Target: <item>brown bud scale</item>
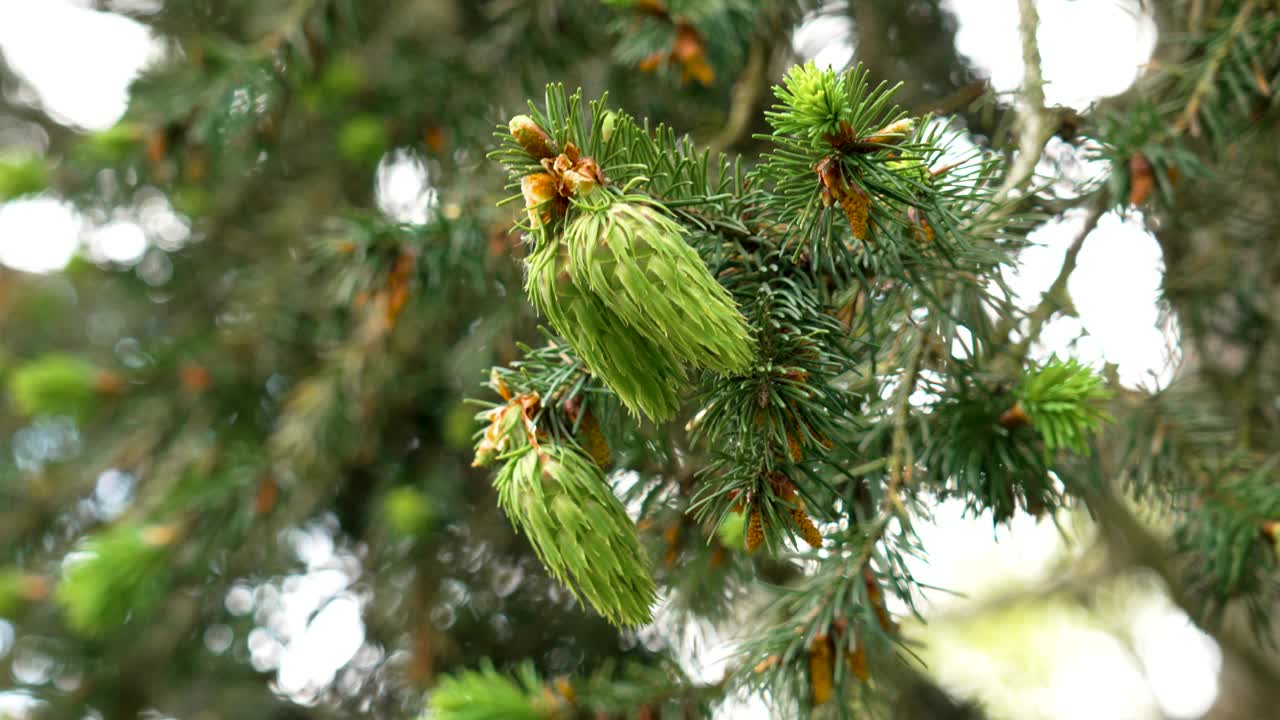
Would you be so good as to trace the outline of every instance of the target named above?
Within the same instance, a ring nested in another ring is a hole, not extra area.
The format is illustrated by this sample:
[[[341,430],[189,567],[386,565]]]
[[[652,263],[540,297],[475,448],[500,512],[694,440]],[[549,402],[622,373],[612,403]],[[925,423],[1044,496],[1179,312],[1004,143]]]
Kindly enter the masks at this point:
[[[1027,426],[1031,424],[1030,418],[1026,413],[1020,402],[1015,404],[1011,408],[1000,415],[997,421],[1000,426],[1011,430]]]
[[[1154,171],[1152,163],[1144,155],[1138,154],[1129,159],[1130,191],[1128,201],[1130,205],[1135,206],[1143,204],[1151,195],[1155,188]]]

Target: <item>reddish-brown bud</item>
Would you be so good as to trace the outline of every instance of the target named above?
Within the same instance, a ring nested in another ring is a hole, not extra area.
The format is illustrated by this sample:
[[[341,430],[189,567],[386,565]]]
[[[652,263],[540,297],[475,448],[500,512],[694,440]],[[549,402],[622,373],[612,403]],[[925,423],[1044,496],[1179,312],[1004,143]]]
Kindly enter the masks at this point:
[[[555,156],[554,143],[545,131],[540,128],[531,118],[525,115],[517,115],[510,120],[509,129],[512,135],[525,151],[534,158],[539,160],[550,157]]]

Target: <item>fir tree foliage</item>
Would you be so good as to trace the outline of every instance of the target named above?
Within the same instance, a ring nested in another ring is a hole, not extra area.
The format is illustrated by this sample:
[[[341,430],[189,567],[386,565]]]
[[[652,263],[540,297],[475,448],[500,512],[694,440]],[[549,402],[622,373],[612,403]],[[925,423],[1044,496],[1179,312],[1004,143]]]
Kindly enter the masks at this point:
[[[883,712],[885,697],[876,688],[875,676],[883,674],[884,664],[900,662],[896,626],[885,611],[878,581],[871,572],[857,569],[866,558],[851,557],[826,559],[820,569],[836,571],[828,575],[816,574],[779,592],[769,608],[770,629],[745,642],[737,682],[769,699],[778,714],[798,707],[806,717],[827,712],[839,717],[854,712]]]
[[[1202,492],[1203,502],[1189,511],[1186,522],[1177,529],[1176,538],[1179,547],[1195,560],[1190,571],[1193,591],[1197,591],[1201,611],[1219,620],[1225,608],[1224,598],[1245,597],[1249,619],[1256,632],[1265,636],[1269,612],[1268,598],[1274,598],[1278,586],[1277,573],[1280,557],[1276,550],[1277,519],[1280,515],[1280,501],[1273,489],[1274,477],[1280,465],[1280,457],[1272,456],[1261,460],[1235,456],[1222,466],[1212,468],[1218,476],[1228,479]]]
[[[1254,258],[1265,220],[1244,188],[1255,186],[1271,169],[1249,159],[1257,152],[1273,152],[1268,132],[1280,94],[1280,54],[1274,41],[1280,14],[1272,4],[1246,1],[1220,3],[1202,13],[1191,5],[1163,8],[1163,19],[1179,18],[1188,32],[1179,33],[1162,48],[1163,69],[1141,77],[1128,101],[1100,108],[1088,132],[1112,166],[1107,181],[1110,203],[1138,209],[1155,219],[1167,263],[1163,297],[1176,313],[1187,342],[1197,349],[1197,361],[1170,385],[1141,399],[1128,398],[1114,414],[1128,426],[1119,447],[1120,478],[1132,494],[1169,512],[1189,600],[1185,608],[1212,627],[1231,604],[1243,605],[1260,639],[1274,640],[1269,619],[1274,610],[1274,476],[1263,469],[1274,466],[1275,447],[1251,430],[1254,390],[1232,393],[1230,387],[1253,387],[1249,376],[1268,362],[1255,354],[1258,311],[1249,296],[1262,288],[1254,271],[1273,265]],[[1210,227],[1222,244],[1215,271],[1207,274],[1205,251],[1194,251],[1190,237]],[[1240,374],[1222,369],[1222,359],[1240,352],[1252,357]],[[1215,185],[1226,191],[1206,194]]]
[[[580,93],[567,98],[560,88],[548,87],[547,112],[513,118],[507,129],[514,147],[497,155],[519,179],[532,227],[540,237],[530,260],[526,287],[532,301],[600,377],[616,391],[625,405],[660,422],[671,418],[686,383],[684,363],[729,374],[743,371],[752,360],[753,348],[743,318],[724,289],[716,283],[694,249],[686,243],[684,227],[664,214],[665,208],[646,195],[627,194],[626,188],[650,184],[644,175],[611,179],[613,168],[626,165],[611,149],[617,143],[646,144],[637,137],[641,132],[628,116],[603,111],[604,100],[592,104],[589,133]],[[543,171],[526,174],[522,156],[540,161]],[[670,170],[693,174],[695,160],[688,159]],[[658,183],[653,189],[668,195],[684,188]],[[651,149],[660,153],[663,142],[647,137]],[[663,175],[665,156],[650,172]],[[564,115],[579,114],[573,129]],[[556,147],[564,151],[552,158]]]
[[[754,355],[747,327],[731,296],[710,276],[697,253],[687,243],[682,226],[643,203],[623,200],[609,205],[604,211],[583,213],[564,230],[569,255],[568,272],[575,285],[601,298],[625,323],[640,330],[646,337],[663,340],[669,349],[688,363],[724,374],[738,374],[748,367]]]
[[[535,392],[511,397],[507,404],[482,412],[481,417],[489,422],[477,448],[477,465],[495,461],[503,462],[494,479],[499,504],[517,529],[526,535],[546,568],[578,597],[617,625],[630,626],[649,622],[657,589],[632,522],[596,462],[571,442],[560,441],[538,430],[536,420],[540,413],[540,398]]]
[[[1089,450],[1088,440],[1109,417],[1100,403],[1111,395],[1105,388],[1101,376],[1073,359],[1061,362],[1052,357],[1047,363],[1026,373],[1016,391],[1019,403],[1042,438],[1047,454],[1063,447],[1079,454],[1087,454]]]
[[[595,464],[578,450],[551,441],[536,446],[531,444],[507,460],[495,479],[500,504],[516,526],[527,535],[550,572],[610,620],[621,625],[637,625],[650,621],[656,589],[632,522]]]
[[[1173,208],[1178,184],[1203,182],[1217,175],[1214,156],[1256,132],[1255,121],[1276,105],[1280,96],[1275,69],[1280,61],[1274,40],[1280,21],[1273,8],[1259,10],[1253,2],[1228,2],[1216,7],[1216,12],[1199,20],[1201,32],[1185,35],[1176,42],[1180,62],[1176,72],[1160,73],[1146,79],[1143,95],[1127,107],[1101,112],[1095,134],[1103,141],[1100,155],[1113,163],[1108,179],[1115,203],[1139,207],[1155,205]],[[1207,162],[1202,147],[1195,147],[1203,141],[1211,152]]]
[[[444,678],[431,693],[428,705],[430,713],[426,716],[435,720],[545,720],[556,716],[538,708],[541,685],[536,672],[531,666],[523,666],[519,669],[516,680],[501,675],[489,664],[474,671],[466,671]]]
[[[56,682],[15,680],[48,717],[419,715],[444,718],[710,717],[726,697],[756,692],[782,717],[897,717],[895,672],[917,664],[890,608],[909,613],[924,587],[910,573],[924,548],[912,528],[943,497],[1004,523],[1023,511],[1041,517],[1098,500],[1113,483],[1161,512],[1155,540],[1123,539],[1208,633],[1242,607],[1264,640],[1277,591],[1275,284],[1275,113],[1280,104],[1280,6],[1262,1],[1136,3],[1160,24],[1160,44],[1131,91],[1076,113],[1034,102],[1035,82],[1006,110],[1004,94],[941,96],[969,79],[940,2],[823,4],[790,0],[501,0],[490,2],[233,1],[97,4],[146,22],[168,51],[134,83],[129,111],[115,128],[79,134],[37,110],[21,80],[0,62],[0,122],[28,151],[0,158],[0,201],[46,193],[74,204],[90,224],[133,214],[153,242],[137,265],[84,257],[53,278],[0,271],[5,448],[0,459],[0,612],[16,640],[0,664],[47,657]],[[1189,353],[1175,380],[1158,390],[1132,389],[1071,359],[1029,359],[1047,319],[1072,312],[1065,287],[1082,235],[1041,307],[1023,311],[1002,279],[1037,224],[1084,208],[1146,222],[1165,250],[1163,298]],[[290,540],[321,527],[344,564],[354,557],[367,644],[332,685],[299,701],[241,652],[288,575],[303,571]],[[732,623],[743,635],[722,679],[696,684],[676,669],[659,633],[631,633],[656,614],[666,623]],[[785,29],[838,12],[854,15],[861,65],[840,72],[794,61]],[[1107,161],[1106,176],[1075,184],[1017,175],[1033,118],[1064,144]],[[490,404],[471,456],[463,386],[492,364]],[[421,197],[398,213],[370,192],[408,166],[424,178]],[[102,509],[107,468],[129,479],[123,515]],[[510,111],[551,79],[611,89],[595,102],[553,83],[529,109]],[[1228,637],[1224,673],[1252,656],[1239,637]],[[248,588],[259,607],[242,616],[223,600]],[[159,232],[145,217],[174,219],[190,237]],[[229,627],[235,652],[215,650]]]
[[[487,662],[477,671],[464,671],[444,678],[430,694],[427,717],[433,720],[495,720],[499,719],[561,720],[592,715],[608,717],[633,713],[665,718],[670,713],[705,715],[711,707],[706,700],[721,691],[717,684],[697,686],[670,662],[653,665],[607,663],[583,677],[559,677],[544,681],[531,664],[525,663],[514,669],[514,678],[498,672]]]
[[[913,118],[892,102],[896,87],[870,85],[864,67],[838,73],[809,64],[791,69],[775,92],[779,102],[765,114],[774,132],[761,138],[774,146],[751,175],[769,190],[769,198],[761,203],[766,213],[800,240],[794,251],[805,254],[824,271],[846,277],[917,272],[923,267],[955,267],[974,240],[963,226],[961,216],[974,205],[984,205],[982,176],[991,174],[980,156],[965,157],[953,167],[940,161],[948,149],[942,130],[928,118]],[[843,215],[843,222],[833,221],[836,213]]]
[[[790,68],[784,77],[784,84],[775,90],[782,107],[766,113],[777,132],[809,138],[811,143],[820,146],[843,131],[847,124],[852,130],[855,110],[862,110],[862,106],[850,102],[861,98],[850,98],[850,77],[844,73],[835,73],[827,69],[820,69],[813,61]],[[872,122],[883,118],[873,115]],[[887,101],[888,93],[881,95]],[[852,78],[855,83],[860,78]]]
[[[67,622],[74,631],[86,637],[97,637],[122,631],[129,621],[142,623],[163,596],[162,588],[169,580],[170,547],[177,539],[178,529],[168,526],[141,527],[127,522],[103,530],[89,539],[83,546],[84,556],[72,559],[62,582],[58,585],[57,598],[66,613]]]
[[[620,60],[633,64],[642,71],[659,74],[681,86],[705,87],[723,84],[734,68],[739,67],[746,52],[751,28],[761,16],[769,14],[771,8],[746,0],[604,0],[614,11],[610,24],[611,35],[616,39],[615,52]]]
[[[96,395],[95,384],[96,369],[82,358],[66,355],[47,355],[12,370],[8,379],[8,394],[14,410],[24,415],[50,414],[63,414],[80,418],[86,417],[92,410]]]
[[[904,559],[920,552],[909,525],[925,491],[959,496],[1003,522],[1020,508],[1037,514],[1063,501],[1050,471],[1059,452],[1082,453],[1106,415],[1097,404],[1107,397],[1099,375],[1073,361],[1032,366],[1002,389],[984,353],[965,359],[939,354],[965,327],[990,328],[987,311],[1007,306],[1002,285],[983,281],[1021,247],[1026,218],[993,200],[1000,162],[979,152],[953,152],[940,125],[892,106],[893,88],[869,86],[864,68],[839,73],[806,65],[788,72],[769,118],[773,148],[748,176],[732,161],[712,158],[661,127],[651,131],[622,111],[549,86],[544,104],[502,126],[494,158],[503,162],[526,204],[529,298],[561,337],[493,376],[491,384],[509,403],[487,411],[477,458],[502,460],[496,481],[503,508],[533,541],[546,565],[614,622],[647,618],[648,580],[619,557],[611,569],[584,554],[586,515],[612,503],[603,495],[567,506],[572,493],[540,488],[598,471],[574,445],[581,439],[567,409],[587,399],[599,408],[609,395],[660,423],[692,405],[685,433],[711,456],[680,496],[656,483],[638,483],[642,514],[662,519],[666,562],[679,558],[688,522],[653,515],[659,506],[690,514],[709,545],[788,556],[798,545],[830,553],[810,582],[783,589],[760,638],[745,654],[734,683],[766,686],[780,708],[848,708],[878,703],[869,665],[902,662],[895,624],[884,605],[887,591],[911,602],[913,584]],[[680,590],[728,598],[730,585],[705,584]],[[922,405],[912,397],[923,386],[936,398]],[[600,477],[581,487],[608,493]],[[923,485],[910,481],[916,467],[922,468]]]
[[[38,193],[46,189],[48,185],[48,167],[38,158],[7,159],[0,157],[0,201],[10,200],[21,196]]]
[[[1013,413],[1009,397],[995,392],[981,381],[971,381],[958,386],[953,393],[934,405],[930,414],[929,434],[921,459],[928,481],[946,497],[961,498],[974,513],[989,509],[997,522],[1007,521],[1019,510],[1038,513],[1057,504],[1061,496],[1051,480],[1044,446],[1033,427]]]

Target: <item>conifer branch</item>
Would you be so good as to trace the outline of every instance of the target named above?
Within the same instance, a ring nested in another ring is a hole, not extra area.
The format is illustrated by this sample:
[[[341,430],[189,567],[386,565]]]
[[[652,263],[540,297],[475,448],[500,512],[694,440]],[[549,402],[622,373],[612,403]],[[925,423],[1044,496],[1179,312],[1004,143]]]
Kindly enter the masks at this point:
[[[914,345],[907,354],[907,360],[894,408],[894,425],[891,452],[888,464],[889,480],[885,495],[886,510],[892,508],[905,513],[898,492],[903,485],[910,482],[914,460],[908,439],[907,424],[910,412],[910,400],[919,379],[922,360],[926,349],[929,345],[927,336],[922,335],[914,339]]]
[[[630,0],[497,2],[491,12],[465,12],[456,0],[400,7],[323,0],[282,0],[273,8],[239,2],[212,26],[191,22],[180,2],[137,18],[182,48],[136,81],[128,120],[103,138],[46,148],[49,178],[94,224],[160,193],[190,226],[191,243],[148,247],[125,289],[143,301],[147,324],[123,324],[149,357],[106,403],[87,382],[98,340],[81,361],[33,374],[0,358],[18,414],[4,429],[30,432],[54,414],[74,418],[87,451],[77,457],[0,457],[0,496],[19,501],[1,514],[0,598],[37,611],[19,627],[23,637],[77,630],[104,650],[80,697],[115,717],[159,706],[183,676],[129,677],[124,701],[111,701],[112,670],[204,650],[198,630],[226,620],[219,598],[234,583],[274,583],[297,559],[279,557],[277,533],[321,517],[336,546],[358,547],[371,644],[413,647],[412,686],[452,674],[429,699],[440,719],[710,715],[730,683],[695,684],[648,651],[626,671],[571,681],[508,673],[524,657],[556,658],[568,644],[593,668],[620,654],[614,634],[587,648],[600,627],[645,624],[660,593],[679,622],[723,622],[750,590],[771,583],[779,601],[758,616],[729,681],[758,686],[784,717],[943,717],[894,706],[916,694],[886,593],[910,605],[919,585],[907,560],[927,552],[911,526],[940,497],[1004,523],[1023,511],[1040,517],[1083,495],[1125,549],[1107,554],[1108,570],[1150,560],[1196,620],[1270,614],[1279,580],[1272,415],[1236,409],[1240,397],[1272,388],[1263,380],[1189,394],[1129,392],[1107,409],[1105,380],[1071,358],[1028,363],[1029,350],[1056,315],[1072,310],[1067,288],[1085,241],[1111,205],[1157,199],[1179,218],[1160,232],[1193,228],[1212,167],[1238,147],[1256,172],[1252,142],[1276,108],[1275,0],[1166,3],[1161,30],[1192,28],[1181,56],[1137,84],[1137,104],[1073,116],[1113,169],[1108,187],[1058,199],[1037,173],[1053,132],[1068,129],[1066,110],[1046,106],[1035,2],[1019,0],[1023,91],[990,116],[1019,118],[995,148],[952,139],[954,127],[907,108],[963,109],[985,88],[966,79],[943,8],[858,2],[861,65],[842,72],[809,64],[786,73],[765,113],[767,76],[808,2]],[[1228,272],[1197,273],[1198,249],[1169,246],[1168,294],[1189,339],[1207,352],[1224,336],[1254,352],[1239,374],[1264,379],[1268,305]],[[1047,213],[1078,224],[1052,286],[1023,311],[1000,276]],[[616,77],[654,60],[665,77],[626,84],[595,103],[551,85],[543,105],[506,119],[490,164],[475,161],[488,141],[477,120],[522,103],[527,85],[547,77]],[[495,465],[498,506],[527,542],[513,536],[460,457],[475,423],[457,402],[457,378],[494,365],[475,460]],[[409,219],[371,199],[399,160],[422,161],[432,199]],[[476,616],[447,628],[436,612],[510,560],[545,568],[471,604]],[[107,520],[83,513],[105,461],[136,478],[126,513]],[[318,697],[314,707],[380,703],[408,688],[380,682],[387,658],[347,674],[379,689]],[[1129,510],[1119,487],[1175,511],[1173,540],[1099,505]],[[537,617],[547,631],[476,645],[485,599],[508,619]],[[65,276],[89,307],[117,269],[89,258]],[[68,571],[45,611],[20,582]],[[457,674],[454,641],[492,658],[494,670]],[[145,652],[128,652],[129,632],[144,620],[160,626]],[[1255,236],[1273,218],[1262,212],[1220,213]],[[70,335],[13,303],[46,343]],[[674,132],[711,116],[710,149]],[[35,105],[0,113],[56,131]],[[174,277],[151,288],[148,263],[170,258]],[[524,200],[516,233],[494,199]],[[213,377],[189,384],[183,365],[194,353]],[[74,669],[85,656],[70,644],[49,654]],[[507,60],[497,72],[466,54],[474,49]],[[1125,426],[1095,440],[1111,408]],[[215,601],[199,608],[181,598],[196,587]],[[1235,305],[1200,301],[1227,284]],[[558,333],[529,347],[539,319]],[[906,91],[868,80],[877,74],[910,83]],[[16,332],[13,361],[34,353]],[[184,428],[164,400],[179,393]],[[1190,371],[1201,382],[1215,371],[1206,360]],[[570,594],[601,618],[569,608]],[[715,150],[763,150],[725,159]],[[1235,420],[1208,418],[1217,403]]]
[[[1044,83],[1037,34],[1040,24],[1035,0],[1019,0],[1020,21],[1019,26],[1024,66],[1024,76],[1021,98],[1022,102],[1018,117],[1020,127],[1018,153],[995,197],[995,206],[1001,206],[1016,191],[1022,188],[1033,176],[1045,144],[1055,131],[1054,114],[1045,106]]]
[[[1227,653],[1234,656],[1250,670],[1257,687],[1271,694],[1279,687],[1274,669],[1254,642],[1243,640],[1232,633],[1225,632],[1204,621],[1202,610],[1205,598],[1185,582],[1182,568],[1158,535],[1143,524],[1121,497],[1104,484],[1093,488],[1082,488],[1081,493],[1091,514],[1096,518],[1104,539],[1113,552],[1122,554],[1122,563],[1137,567],[1143,567],[1156,574],[1167,587],[1169,598],[1203,629],[1211,634]],[[1110,478],[1104,464],[1103,473]]]
[[[1246,0],[1234,17],[1226,35],[1215,49],[1203,73],[1188,100],[1187,104],[1172,129],[1175,136],[1190,129],[1193,135],[1199,135],[1196,117],[1205,98],[1214,90],[1218,72],[1224,61],[1229,57],[1232,46],[1236,38],[1243,30],[1256,5],[1256,0]]]
[[[910,401],[920,377],[921,365],[928,347],[927,336],[914,337],[914,344],[906,354],[906,364],[896,394],[893,411],[894,423],[890,454],[887,460],[888,480],[877,514],[865,531],[862,546],[852,562],[850,576],[860,575],[868,565],[875,551],[876,545],[884,538],[894,518],[906,518],[907,512],[899,493],[903,486],[912,481],[914,461],[907,430],[907,424],[910,413]]]
[[[1204,0],[1191,0],[1189,6],[1187,16],[1187,29],[1192,32],[1199,31],[1204,9]]]

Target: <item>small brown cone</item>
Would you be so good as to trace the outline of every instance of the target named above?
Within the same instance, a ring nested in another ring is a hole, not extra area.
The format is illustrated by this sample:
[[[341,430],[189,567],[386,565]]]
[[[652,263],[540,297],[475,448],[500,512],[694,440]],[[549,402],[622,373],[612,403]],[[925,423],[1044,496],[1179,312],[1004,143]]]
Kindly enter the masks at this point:
[[[1030,425],[1031,422],[1020,402],[1019,402],[1000,415],[997,421],[1000,426],[1011,430]]]
[[[761,674],[778,666],[780,662],[780,659],[778,655],[771,655],[756,665],[753,670],[755,674]]]
[[[182,528],[175,524],[162,524],[149,526],[143,529],[142,534],[142,539],[148,546],[155,547],[166,547],[171,545],[181,538],[182,532]]]
[[[863,577],[869,603],[875,613],[879,626],[887,633],[893,633],[897,632],[897,626],[885,607],[883,595],[879,584],[870,568],[863,568]]]
[[[268,514],[276,507],[280,492],[279,486],[270,473],[266,473],[260,479],[256,489],[254,503],[254,513],[260,517]]]
[[[773,492],[781,499],[788,502],[792,502],[803,509],[803,501],[798,500],[795,484],[791,482],[785,474],[776,471],[768,474],[768,479]]]
[[[409,289],[412,271],[415,264],[415,253],[405,250],[397,257],[388,279],[385,318],[388,327],[393,327],[399,315],[407,303],[409,296]]]
[[[819,177],[824,206],[829,206],[832,200],[839,203],[849,223],[854,237],[859,241],[866,240],[869,221],[870,202],[865,192],[854,183],[850,183],[844,175],[838,159],[834,156],[825,158],[814,167]]]
[[[687,82],[690,80],[694,80],[704,87],[709,87],[714,83],[715,75],[714,71],[703,56],[697,56],[684,63],[682,71],[682,81]]]
[[[116,396],[121,394],[125,387],[125,381],[124,377],[116,373],[105,370],[100,370],[95,373],[93,380],[93,386],[98,394],[108,396]]]
[[[183,363],[178,372],[180,383],[186,391],[192,394],[200,394],[209,388],[212,382],[211,374],[208,369],[197,363]]]
[[[562,699],[558,696],[555,690],[549,686],[543,686],[539,695],[530,699],[537,717],[553,718],[559,716],[564,704]]]
[[[796,433],[792,430],[788,429],[786,435],[789,450],[789,454],[793,462],[800,463],[803,459],[803,448]]]
[[[681,66],[682,83],[693,79],[703,86],[710,86],[714,81],[716,75],[706,59],[706,43],[695,27],[686,23],[679,23],[676,29],[676,36],[671,55]]]
[[[612,464],[611,451],[607,440],[601,431],[598,422],[589,407],[582,416],[578,426],[581,444],[591,458],[601,467],[606,469]]]
[[[823,545],[823,539],[821,533],[812,520],[804,510],[797,508],[791,510],[791,514],[793,521],[801,531],[801,534],[807,544],[816,549],[820,549]]]
[[[168,155],[169,145],[168,139],[164,131],[158,129],[153,131],[146,137],[145,148],[145,153],[148,160],[153,166],[158,165],[163,162]]]
[[[679,558],[682,533],[682,523],[678,520],[665,529],[663,533],[663,539],[665,544],[664,559],[664,563],[666,567],[671,568],[675,566]]]
[[[869,220],[869,210],[870,204],[865,192],[855,185],[846,186],[844,193],[839,196],[840,205],[850,225],[853,235],[856,240],[862,241],[867,239]]]
[[[428,127],[424,130],[423,137],[424,143],[433,153],[438,155],[443,153],[446,148],[446,138],[444,130],[438,126],[433,125]]]
[[[662,51],[658,51],[647,56],[638,63],[638,69],[644,72],[654,72],[660,65],[666,54]]]
[[[38,602],[46,599],[49,595],[53,585],[49,578],[40,575],[28,574],[23,574],[20,579],[20,593],[23,599],[29,602]]]
[[[576,704],[576,692],[568,677],[559,677],[554,682],[556,690],[565,700],[571,704]]]
[[[640,12],[661,17],[664,17],[669,13],[665,4],[662,0],[637,0],[634,5],[634,9]]]
[[[858,679],[864,681],[868,679],[869,675],[865,645],[861,642],[861,638],[858,636],[856,648],[852,650],[846,647],[844,651],[844,658],[851,673]]]
[[[907,211],[908,219],[912,226],[916,238],[923,243],[929,243],[935,238],[936,234],[934,229],[922,211],[914,207],[909,207]]]
[[[763,518],[760,509],[757,507],[752,509],[745,538],[745,548],[748,553],[752,553],[762,545],[764,540]]]
[[[824,633],[815,637],[809,651],[809,672],[814,705],[822,705],[830,701],[833,691],[834,670],[833,657],[833,644],[830,637]]]
[[[1271,541],[1276,558],[1280,561],[1280,522],[1274,521],[1265,521],[1261,527],[1261,531],[1264,537]]]
[[[1139,154],[1130,158],[1129,163],[1130,184],[1129,205],[1136,206],[1145,203],[1154,190],[1155,186],[1153,166],[1149,160],[1143,155]]]

